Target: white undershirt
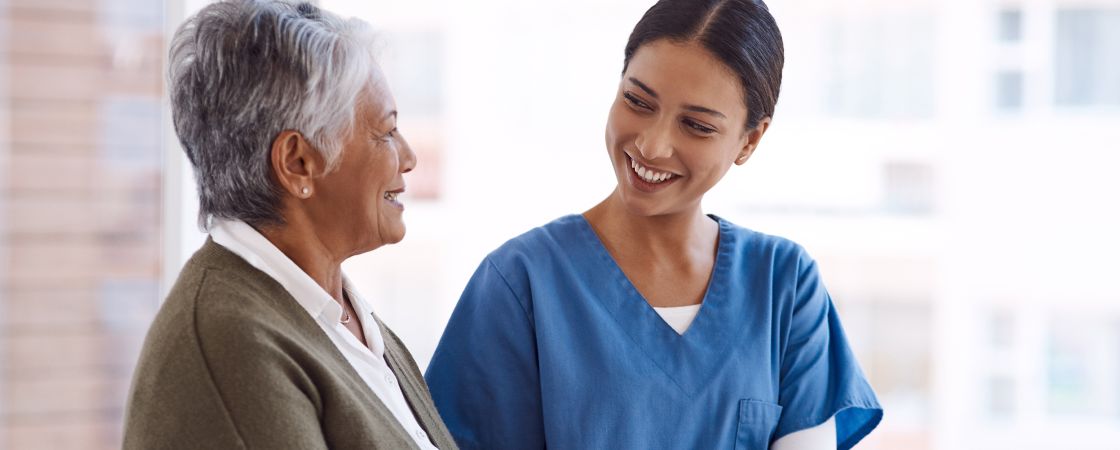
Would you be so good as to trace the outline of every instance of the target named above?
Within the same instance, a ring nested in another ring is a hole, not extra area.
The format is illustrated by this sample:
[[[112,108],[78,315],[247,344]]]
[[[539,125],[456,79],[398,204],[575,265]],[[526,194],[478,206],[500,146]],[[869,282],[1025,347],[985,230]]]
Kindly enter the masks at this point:
[[[668,325],[674,329],[679,335],[683,335],[691,324],[698,313],[701,306],[699,303],[695,305],[691,305],[675,307],[654,307],[654,309]]]
[[[404,396],[397,378],[384,359],[384,342],[378,326],[372,315],[372,309],[357,292],[344,274],[343,287],[361,324],[368,347],[362,344],[341,322],[343,311],[341,306],[318,284],[275,246],[256,230],[243,222],[215,219],[210,234],[215,243],[223,246],[280,283],[317,323],[373,392],[389,410],[420,448],[427,450],[436,449],[416,419]]]
[[[771,445],[770,450],[836,450],[836,434],[834,418],[831,418],[823,424],[811,428],[794,432],[782,437]],[[653,308],[666,323],[676,331],[678,335],[683,335],[689,327],[699,312],[701,304],[675,307],[657,307]]]

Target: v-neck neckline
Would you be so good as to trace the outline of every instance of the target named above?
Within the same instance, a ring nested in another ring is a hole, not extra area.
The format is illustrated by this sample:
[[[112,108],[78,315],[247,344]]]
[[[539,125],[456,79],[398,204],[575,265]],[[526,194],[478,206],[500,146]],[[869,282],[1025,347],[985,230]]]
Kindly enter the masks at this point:
[[[728,315],[733,313],[734,305],[727,292],[731,253],[735,245],[735,233],[731,232],[729,223],[716,215],[707,215],[718,224],[718,238],[716,254],[706,290],[695,318],[685,333],[679,334],[663,320],[626,275],[586,218],[581,215],[575,215],[588,250],[599,260],[614,286],[606,287],[598,297],[614,318],[651,360],[686,393],[691,395],[700,391],[727,360],[724,350],[730,343],[733,330]]]

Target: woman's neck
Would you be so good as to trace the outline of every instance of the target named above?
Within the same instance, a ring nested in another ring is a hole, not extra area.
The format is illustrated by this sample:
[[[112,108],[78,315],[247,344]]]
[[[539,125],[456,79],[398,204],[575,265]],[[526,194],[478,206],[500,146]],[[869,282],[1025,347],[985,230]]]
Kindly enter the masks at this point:
[[[617,192],[586,212],[584,216],[611,250],[629,251],[637,249],[641,253],[649,257],[664,260],[680,260],[682,256],[707,258],[711,256],[718,239],[718,224],[703,213],[698,202],[695,206],[679,212],[650,216],[636,214],[628,210],[622,202]]]
[[[343,297],[341,264],[342,259],[333,254],[329,247],[308,221],[302,220],[298,216],[287,218],[284,225],[258,229],[259,232],[306,273],[331,296],[337,301],[342,302]]]

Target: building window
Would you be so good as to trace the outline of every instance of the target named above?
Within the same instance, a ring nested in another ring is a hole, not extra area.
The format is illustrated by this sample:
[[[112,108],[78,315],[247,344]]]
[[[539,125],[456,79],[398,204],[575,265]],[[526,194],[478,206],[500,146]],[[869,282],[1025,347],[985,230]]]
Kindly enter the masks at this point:
[[[996,77],[995,100],[995,105],[998,110],[1005,111],[1017,111],[1021,109],[1023,104],[1023,76],[1022,72],[1015,70],[1009,70],[998,73]]]
[[[987,392],[986,407],[989,417],[997,419],[1010,419],[1014,415],[1016,407],[1015,384],[1014,380],[1008,376],[993,376],[988,380],[986,392]]]
[[[1015,318],[1011,310],[1001,309],[992,312],[989,316],[988,321],[989,344],[993,350],[1000,351],[1007,351],[1012,350],[1015,346]]]
[[[1120,376],[1120,321],[1106,316],[1083,314],[1065,314],[1051,318],[1047,352],[1047,381],[1046,390],[1047,410],[1051,415],[1079,417],[1105,417],[1120,418],[1120,387],[1116,382]]]
[[[883,13],[851,17],[841,16],[826,25],[824,36],[827,40],[824,45],[827,70],[822,73],[826,84],[825,111],[832,116],[870,118],[926,118],[933,115],[935,94],[934,77],[936,64],[934,15],[924,11],[909,11],[904,13]]]
[[[1054,66],[1055,70],[1055,101],[1060,106],[1120,106],[1120,56],[1120,13],[1120,9],[1062,9],[1057,12]]]
[[[999,11],[997,20],[998,24],[997,36],[999,41],[1010,43],[1019,42],[1022,38],[1022,11],[1017,8],[1008,8]]]

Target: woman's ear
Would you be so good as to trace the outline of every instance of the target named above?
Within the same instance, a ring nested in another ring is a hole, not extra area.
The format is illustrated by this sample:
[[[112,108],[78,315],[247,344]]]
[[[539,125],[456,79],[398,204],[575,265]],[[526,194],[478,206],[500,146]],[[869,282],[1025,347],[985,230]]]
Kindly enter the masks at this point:
[[[273,141],[270,153],[271,165],[274,173],[282,188],[296,198],[305,199],[311,197],[315,191],[314,178],[323,171],[317,153],[307,142],[301,133],[293,130],[283,130]]]
[[[771,122],[770,116],[761,120],[756,127],[746,132],[743,146],[736,158],[734,162],[737,166],[745,163],[754,152],[768,128]]]

